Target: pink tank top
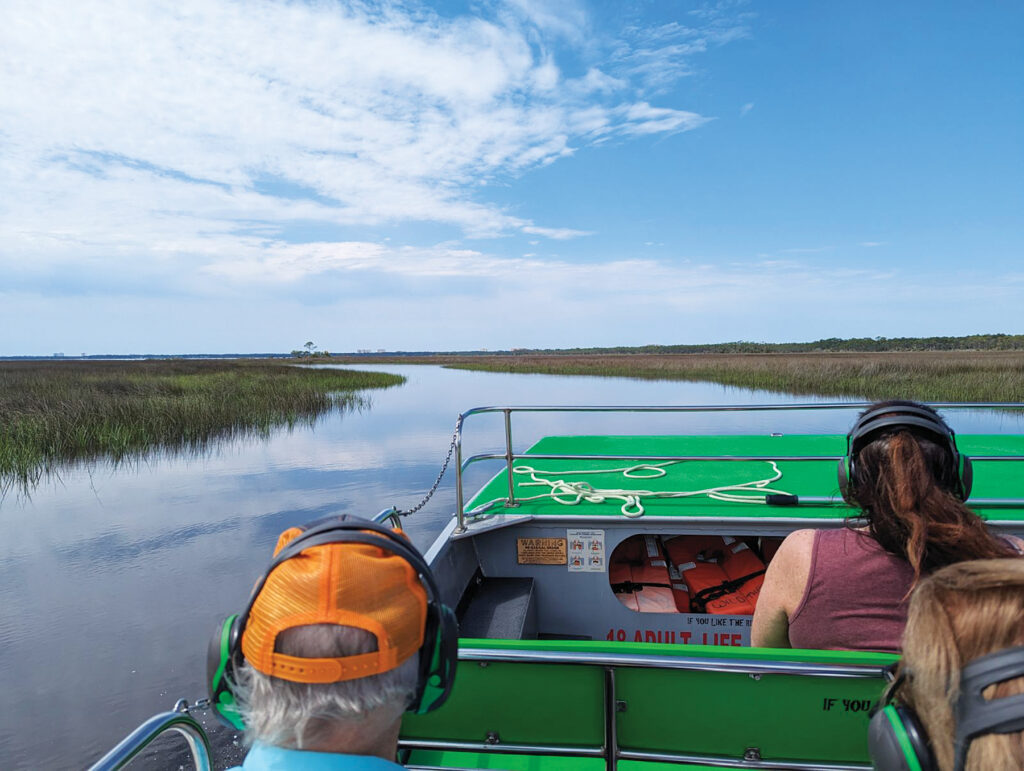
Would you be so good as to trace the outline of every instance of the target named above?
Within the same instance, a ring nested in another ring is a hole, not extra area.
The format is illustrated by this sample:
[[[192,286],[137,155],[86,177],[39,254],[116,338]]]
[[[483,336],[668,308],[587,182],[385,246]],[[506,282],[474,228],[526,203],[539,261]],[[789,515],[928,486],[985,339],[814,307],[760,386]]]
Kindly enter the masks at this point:
[[[887,553],[868,533],[843,529],[815,531],[808,580],[801,601],[789,622],[789,639],[794,648],[882,651],[898,653],[907,615],[907,596],[913,581],[913,571],[908,561]]]

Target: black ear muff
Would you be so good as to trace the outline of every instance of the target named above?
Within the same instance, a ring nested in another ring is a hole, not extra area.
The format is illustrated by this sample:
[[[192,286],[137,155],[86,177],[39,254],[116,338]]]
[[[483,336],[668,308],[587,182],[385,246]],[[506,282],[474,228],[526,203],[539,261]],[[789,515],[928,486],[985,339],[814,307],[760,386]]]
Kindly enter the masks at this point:
[[[970,495],[973,483],[973,465],[969,456],[960,455],[959,472],[961,495],[961,500],[966,501]]]
[[[868,746],[873,768],[877,771],[938,771],[934,756],[925,734],[915,714],[906,707],[890,704],[881,708],[871,716],[868,732]]]
[[[850,473],[849,466],[850,460],[848,456],[839,459],[837,466],[837,475],[839,491],[844,501],[852,504],[850,485]]]
[[[837,476],[840,491],[844,500],[855,505],[855,473],[857,454],[868,444],[883,434],[903,430],[923,432],[948,449],[952,465],[952,492],[962,500],[966,500],[970,493],[973,480],[973,469],[969,458],[959,453],[956,445],[955,434],[935,412],[923,405],[908,401],[893,401],[865,411],[857,420],[847,436],[847,449],[845,457],[840,459]]]
[[[239,616],[232,615],[219,624],[210,638],[207,654],[207,679],[210,705],[218,719],[225,724],[237,730],[243,730],[244,726],[237,707],[232,687],[235,677],[235,670],[240,642]]]

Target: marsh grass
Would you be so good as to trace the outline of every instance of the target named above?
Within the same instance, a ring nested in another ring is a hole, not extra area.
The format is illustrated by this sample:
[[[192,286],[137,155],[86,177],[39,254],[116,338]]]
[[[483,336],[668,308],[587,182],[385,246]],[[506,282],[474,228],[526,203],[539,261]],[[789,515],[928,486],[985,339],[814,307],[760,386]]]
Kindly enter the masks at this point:
[[[0,362],[0,494],[13,486],[26,493],[43,477],[67,463],[109,458],[117,462],[161,452],[196,452],[204,450],[213,442],[246,436],[267,435],[276,428],[313,424],[317,418],[333,410],[363,406],[365,399],[357,390],[395,386],[405,379],[391,374],[300,367],[264,361],[230,360],[174,360],[134,361],[30,361]]]
[[[472,370],[569,375],[612,376],[648,379],[707,381],[728,385],[791,394],[854,397],[867,399],[906,398],[924,401],[1024,402],[1024,351],[958,352],[836,353],[781,354],[621,354],[480,356],[448,359],[446,366]]]

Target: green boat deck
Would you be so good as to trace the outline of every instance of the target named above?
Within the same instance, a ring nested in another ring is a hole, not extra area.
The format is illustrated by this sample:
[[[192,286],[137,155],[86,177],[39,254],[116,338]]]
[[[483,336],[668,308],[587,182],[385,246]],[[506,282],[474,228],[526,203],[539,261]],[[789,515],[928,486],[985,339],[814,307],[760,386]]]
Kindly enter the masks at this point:
[[[818,501],[794,506],[764,505],[764,492],[753,487],[738,494],[751,496],[756,503],[717,500],[704,495],[671,498],[642,495],[640,499],[647,517],[688,517],[731,519],[736,517],[842,519],[855,515],[857,511],[840,500],[837,477],[837,459],[846,453],[845,435],[716,435],[708,436],[551,436],[540,440],[514,461],[513,488],[518,514],[539,517],[620,517],[624,499],[610,496],[600,503],[584,498],[572,505],[539,495],[552,492],[549,486],[535,484],[537,479],[587,484],[596,491],[692,492],[717,487],[748,484],[774,476],[774,470],[768,461],[728,460],[727,457],[808,458],[776,461],[781,477],[769,485],[770,490]],[[983,459],[990,456],[1024,456],[1024,435],[957,435],[960,451],[975,458],[973,499],[1022,498],[1023,476],[1015,462]],[[508,495],[507,471],[503,468],[466,504],[469,512],[489,502],[503,503]],[[643,463],[656,465],[661,462],[597,458],[593,456],[644,457],[712,457],[716,460],[687,460],[666,465],[664,476],[643,468],[631,479],[620,470]],[[1013,507],[1003,506],[997,509],[975,508],[984,518],[1024,522],[1024,505]],[[577,496],[564,491],[558,497],[570,502]],[[566,457],[529,459],[529,455]],[[581,459],[566,456],[589,456]]]

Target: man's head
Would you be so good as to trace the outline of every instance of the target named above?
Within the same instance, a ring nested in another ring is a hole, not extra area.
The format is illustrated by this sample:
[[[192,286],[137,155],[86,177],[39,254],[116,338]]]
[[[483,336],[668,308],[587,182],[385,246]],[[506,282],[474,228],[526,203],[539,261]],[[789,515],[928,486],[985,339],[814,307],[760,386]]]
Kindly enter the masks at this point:
[[[240,728],[243,721],[250,739],[297,748],[316,746],[347,722],[371,719],[394,723],[405,709],[424,713],[444,701],[453,679],[457,630],[450,610],[443,606],[427,565],[402,533],[364,520],[336,517],[301,528],[291,528],[280,536],[270,566],[258,582],[244,612],[225,623],[211,644],[209,661],[212,698],[219,713]]]

